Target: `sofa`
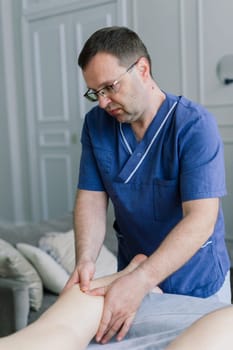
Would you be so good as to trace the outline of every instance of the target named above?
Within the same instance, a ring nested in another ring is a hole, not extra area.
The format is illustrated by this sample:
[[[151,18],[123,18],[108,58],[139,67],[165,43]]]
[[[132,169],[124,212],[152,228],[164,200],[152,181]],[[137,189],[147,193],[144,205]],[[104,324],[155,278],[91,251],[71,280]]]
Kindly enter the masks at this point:
[[[34,321],[55,301],[70,275],[74,266],[74,242],[73,223],[72,213],[68,213],[58,219],[45,221],[37,224],[33,223],[18,226],[11,224],[0,224],[0,336],[4,336],[12,333],[24,327]],[[111,219],[108,218],[106,239],[97,261],[96,278],[116,271],[116,239],[112,227]]]

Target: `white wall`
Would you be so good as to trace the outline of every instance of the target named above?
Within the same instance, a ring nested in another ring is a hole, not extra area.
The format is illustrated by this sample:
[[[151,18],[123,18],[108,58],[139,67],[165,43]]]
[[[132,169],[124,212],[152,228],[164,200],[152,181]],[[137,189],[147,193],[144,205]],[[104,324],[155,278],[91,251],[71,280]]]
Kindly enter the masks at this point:
[[[223,198],[223,206],[225,217],[227,238],[233,239],[233,217],[232,213],[233,201],[233,84],[225,86],[220,82],[216,73],[217,64],[222,57],[227,54],[233,54],[233,23],[232,19],[233,5],[232,0],[192,0],[148,0],[144,2],[134,0],[135,28],[141,35],[147,43],[152,56],[154,77],[162,88],[168,91],[184,95],[202,104],[214,114],[217,120],[224,143],[225,149],[226,176],[228,195]]]

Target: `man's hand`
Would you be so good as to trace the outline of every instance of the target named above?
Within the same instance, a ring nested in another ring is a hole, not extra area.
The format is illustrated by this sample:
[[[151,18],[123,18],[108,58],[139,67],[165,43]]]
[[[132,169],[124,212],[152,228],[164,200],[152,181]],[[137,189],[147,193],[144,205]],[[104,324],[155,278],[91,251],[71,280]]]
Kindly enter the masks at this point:
[[[125,276],[121,277],[108,286],[106,287],[101,287],[88,292],[88,294],[101,296],[105,296],[104,309],[99,328],[96,335],[96,341],[104,344],[108,342],[113,336],[117,335],[116,338],[119,341],[124,338],[131,326],[137,311],[144,297],[148,292],[139,273],[135,271]]]
[[[95,264],[90,260],[86,261],[83,261],[78,263],[74,271],[70,277],[63,290],[64,293],[67,289],[68,289],[75,284],[79,283],[80,285],[80,289],[85,292],[89,290],[90,288],[90,282],[93,278],[95,271]]]

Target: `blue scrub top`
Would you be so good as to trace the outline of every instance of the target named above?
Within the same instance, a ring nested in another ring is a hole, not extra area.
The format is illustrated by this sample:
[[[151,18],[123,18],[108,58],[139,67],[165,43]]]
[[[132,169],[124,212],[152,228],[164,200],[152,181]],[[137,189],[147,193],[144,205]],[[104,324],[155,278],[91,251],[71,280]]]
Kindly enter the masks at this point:
[[[116,230],[118,239],[118,269],[124,268],[136,254],[143,253],[149,256],[154,252],[173,227],[182,219],[182,202],[191,200],[224,196],[226,194],[223,146],[216,123],[212,115],[201,106],[183,97],[166,94],[166,98],[147,130],[142,140],[138,143],[130,124],[119,123],[97,105],[86,115],[81,139],[82,147],[78,188],[87,190],[100,191],[106,191],[112,201],[114,207],[116,220],[114,226]],[[224,220],[221,205],[213,234],[209,239],[187,263],[160,284],[164,292],[189,295],[201,297],[207,297],[218,291],[223,282],[230,265],[224,239]]]

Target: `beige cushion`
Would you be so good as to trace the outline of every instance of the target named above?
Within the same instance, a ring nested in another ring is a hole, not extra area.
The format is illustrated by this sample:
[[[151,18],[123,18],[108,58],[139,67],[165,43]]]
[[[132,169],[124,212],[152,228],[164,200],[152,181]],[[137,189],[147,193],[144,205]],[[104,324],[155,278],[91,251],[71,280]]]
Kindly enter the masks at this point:
[[[48,233],[40,239],[39,243],[39,247],[45,251],[49,254],[70,274],[73,272],[75,265],[75,257],[74,238],[74,234],[73,230],[63,233]],[[104,245],[101,250],[98,258],[96,264],[96,269],[95,278],[107,275],[116,272],[117,268],[117,262],[116,258],[109,249]]]
[[[17,248],[33,265],[39,274],[43,282],[44,287],[53,292],[59,294],[64,287],[69,277],[69,276],[65,270],[50,256],[39,248],[28,244],[22,243],[17,243]]]
[[[42,303],[43,295],[43,289],[42,282],[37,272],[33,266],[29,263],[21,253],[10,244],[4,240],[0,239],[0,276],[7,278],[12,278],[19,281],[24,282],[28,285],[29,291],[30,305],[32,309],[37,310],[39,309]]]
[[[73,230],[63,233],[55,233],[53,232],[45,234],[39,241],[39,247],[46,252],[51,256],[70,274],[73,272],[75,264],[75,259],[74,238],[74,234]]]

